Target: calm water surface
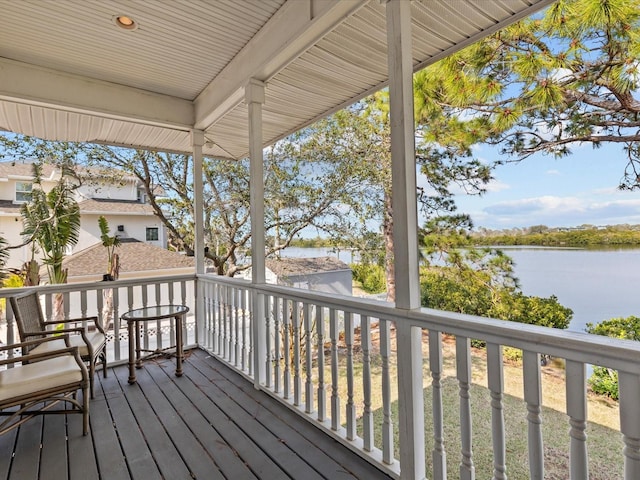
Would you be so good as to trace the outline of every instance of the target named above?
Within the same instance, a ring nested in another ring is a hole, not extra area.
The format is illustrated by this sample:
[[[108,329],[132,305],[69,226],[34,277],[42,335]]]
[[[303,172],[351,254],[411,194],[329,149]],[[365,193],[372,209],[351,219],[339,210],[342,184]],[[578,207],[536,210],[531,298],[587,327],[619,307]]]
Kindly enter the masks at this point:
[[[597,250],[540,248],[526,247],[510,248],[503,249],[515,261],[515,273],[520,280],[521,288],[524,294],[544,297],[555,295],[561,304],[572,309],[575,314],[568,330],[583,331],[587,323],[595,323],[615,317],[640,316],[640,249]],[[324,248],[287,248],[282,256],[301,257],[336,256],[336,253]],[[352,261],[350,252],[340,251],[339,258],[347,263]]]
[[[545,296],[556,295],[560,303],[575,311],[569,330],[583,331],[587,323],[595,323],[616,317],[640,316],[640,296],[638,292],[640,285],[640,249],[600,250],[529,248],[508,249],[504,251],[514,259],[516,276],[520,279],[522,291],[528,295]]]

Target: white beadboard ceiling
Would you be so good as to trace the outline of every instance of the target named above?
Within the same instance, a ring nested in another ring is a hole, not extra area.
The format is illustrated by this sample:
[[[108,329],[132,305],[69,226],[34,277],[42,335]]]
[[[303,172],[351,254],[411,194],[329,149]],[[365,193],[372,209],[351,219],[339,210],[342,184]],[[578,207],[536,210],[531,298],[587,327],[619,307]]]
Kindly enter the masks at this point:
[[[187,153],[191,150],[190,129],[204,129],[207,142],[204,150],[207,155],[235,158],[248,155],[247,109],[244,103],[244,87],[251,77],[266,82],[263,128],[265,146],[385,86],[387,79],[385,4],[375,0],[41,0],[0,0],[3,23],[0,29],[0,129],[55,140],[86,141]],[[412,0],[413,57],[416,70],[510,23],[550,4],[554,0]],[[135,31],[125,31],[111,21],[115,15],[130,15],[139,25]]]

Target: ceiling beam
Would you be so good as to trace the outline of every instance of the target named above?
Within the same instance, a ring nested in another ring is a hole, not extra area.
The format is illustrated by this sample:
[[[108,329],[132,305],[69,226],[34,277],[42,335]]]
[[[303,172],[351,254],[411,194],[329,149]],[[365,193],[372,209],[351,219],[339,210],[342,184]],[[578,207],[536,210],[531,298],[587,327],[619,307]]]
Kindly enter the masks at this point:
[[[195,100],[195,128],[205,130],[214,124],[227,113],[244,100],[244,88],[251,79],[266,82],[298,57],[341,22],[367,3],[369,0],[288,0],[214,80],[209,84]]]
[[[109,118],[188,131],[192,128],[194,116],[193,102],[140,89],[125,86],[15,61],[0,57],[0,99],[20,103],[85,114],[97,115]]]

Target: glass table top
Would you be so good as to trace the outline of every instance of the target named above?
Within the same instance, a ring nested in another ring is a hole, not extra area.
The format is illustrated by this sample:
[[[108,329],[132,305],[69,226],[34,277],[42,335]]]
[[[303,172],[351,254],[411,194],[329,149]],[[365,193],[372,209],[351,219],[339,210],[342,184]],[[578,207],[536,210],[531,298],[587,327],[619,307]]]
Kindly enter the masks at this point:
[[[161,305],[157,306],[149,306],[129,311],[123,314],[121,318],[125,320],[157,319],[179,315],[183,315],[189,311],[189,307],[182,305]]]

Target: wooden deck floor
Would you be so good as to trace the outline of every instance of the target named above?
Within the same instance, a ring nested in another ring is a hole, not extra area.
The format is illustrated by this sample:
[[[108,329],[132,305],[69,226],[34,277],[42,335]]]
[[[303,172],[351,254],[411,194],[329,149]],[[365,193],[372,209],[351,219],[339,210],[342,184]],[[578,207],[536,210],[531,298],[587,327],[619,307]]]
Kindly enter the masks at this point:
[[[123,366],[109,370],[109,376],[96,385],[96,397],[90,404],[90,435],[81,436],[81,415],[49,416],[32,419],[16,430],[0,437],[0,479],[28,480],[155,479],[181,480],[194,479],[324,479],[386,479],[390,478],[262,392],[258,392],[243,378],[201,350],[188,351],[183,377],[173,376],[174,363],[168,359],[150,360],[137,373],[138,385],[127,385],[128,370]]]

